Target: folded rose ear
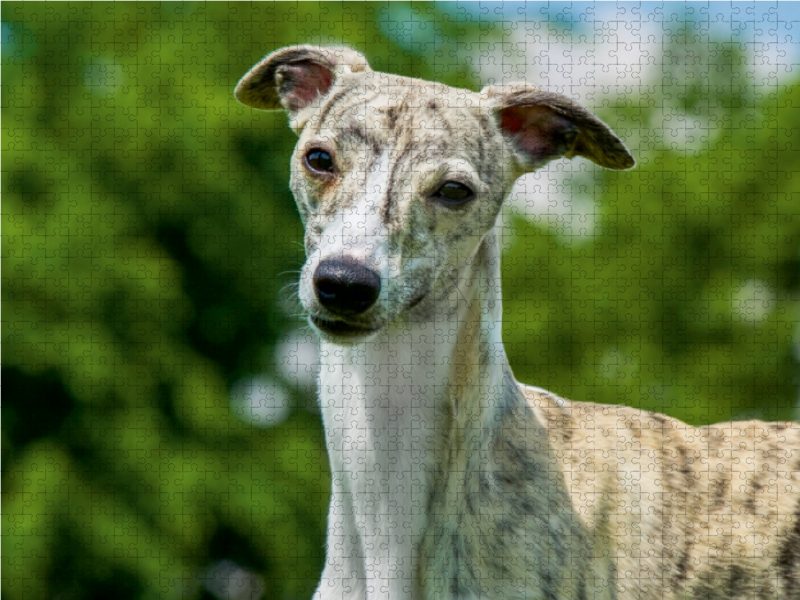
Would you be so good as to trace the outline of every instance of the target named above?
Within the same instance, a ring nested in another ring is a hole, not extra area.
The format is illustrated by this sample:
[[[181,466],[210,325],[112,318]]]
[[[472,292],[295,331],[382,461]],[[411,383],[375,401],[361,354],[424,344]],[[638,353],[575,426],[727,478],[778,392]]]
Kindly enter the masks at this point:
[[[283,108],[289,112],[294,113],[310,105],[317,97],[327,95],[339,75],[348,72],[355,73],[365,71],[369,68],[365,57],[352,49],[341,47],[316,47],[303,45],[284,48],[270,54],[250,70],[239,82],[235,89],[235,96],[241,103],[258,109],[273,110]]]
[[[625,146],[603,122],[573,101],[563,96],[543,91],[528,84],[511,84],[500,86],[489,86],[482,91],[496,115],[501,131],[512,143],[521,156],[521,166],[525,171],[533,170],[556,158],[582,156],[605,168],[620,170],[634,167],[635,161]]]

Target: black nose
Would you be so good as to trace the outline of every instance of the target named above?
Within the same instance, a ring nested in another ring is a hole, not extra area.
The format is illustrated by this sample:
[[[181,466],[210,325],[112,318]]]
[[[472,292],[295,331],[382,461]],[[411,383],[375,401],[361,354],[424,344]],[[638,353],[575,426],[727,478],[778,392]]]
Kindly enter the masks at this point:
[[[375,303],[379,295],[381,287],[380,275],[354,259],[344,257],[340,259],[330,259],[321,261],[313,276],[313,284],[318,299],[325,308],[337,314],[359,314],[364,312]]]

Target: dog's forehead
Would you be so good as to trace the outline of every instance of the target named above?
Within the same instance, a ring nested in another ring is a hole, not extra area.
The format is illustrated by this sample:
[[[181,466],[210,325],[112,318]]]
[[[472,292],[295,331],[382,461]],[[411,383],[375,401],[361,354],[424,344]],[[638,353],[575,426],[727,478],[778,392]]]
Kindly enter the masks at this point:
[[[370,72],[345,81],[341,91],[332,94],[330,99],[322,107],[316,124],[318,130],[329,129],[359,128],[366,131],[396,132],[401,129],[413,128],[421,133],[428,129],[433,135],[445,136],[465,127],[491,127],[490,119],[486,118],[477,93],[432,82],[378,72]]]
[[[380,157],[388,147],[394,149],[394,156],[415,161],[422,158],[434,162],[443,156],[456,157],[479,163],[484,152],[492,142],[497,128],[478,93],[437,83],[383,73],[372,72],[344,81],[341,89],[331,94],[327,102],[323,103],[305,134],[313,138],[329,138],[340,150],[365,152]]]

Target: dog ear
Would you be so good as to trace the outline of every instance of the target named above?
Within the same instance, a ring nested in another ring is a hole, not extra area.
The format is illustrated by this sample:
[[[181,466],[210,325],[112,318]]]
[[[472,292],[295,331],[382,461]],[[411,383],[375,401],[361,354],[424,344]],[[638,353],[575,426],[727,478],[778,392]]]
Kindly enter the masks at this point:
[[[308,106],[319,97],[328,94],[339,76],[347,72],[354,73],[366,71],[369,67],[364,56],[354,50],[343,47],[318,47],[303,45],[283,48],[268,55],[243,76],[237,85],[234,93],[237,100],[245,105],[264,110],[274,110],[283,108],[292,114]]]
[[[625,146],[605,124],[578,104],[564,96],[544,91],[525,83],[497,86],[487,86],[482,92],[496,116],[501,132],[510,140],[521,157],[521,167],[526,171],[533,170],[556,158],[582,156],[605,168],[619,170],[628,169],[634,166],[635,161]]]

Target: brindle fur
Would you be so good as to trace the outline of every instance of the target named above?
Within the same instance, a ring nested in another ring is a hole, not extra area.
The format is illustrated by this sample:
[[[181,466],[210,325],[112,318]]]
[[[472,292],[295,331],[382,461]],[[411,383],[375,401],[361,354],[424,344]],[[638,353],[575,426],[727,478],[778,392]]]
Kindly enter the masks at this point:
[[[322,332],[320,394],[333,474],[327,562],[316,598],[462,599],[739,598],[800,598],[800,427],[792,423],[734,422],[695,428],[665,416],[625,407],[572,402],[514,381],[500,338],[499,246],[494,223],[514,179],[558,156],[582,155],[608,168],[629,168],[634,163],[622,144],[600,121],[567,99],[524,84],[490,87],[478,93],[372,71],[363,56],[349,49],[300,46],[273,52],[241,80],[235,94],[244,103],[260,109],[285,108],[300,139],[292,161],[291,183],[306,230],[307,262],[301,275],[300,298],[309,315],[328,316],[315,298],[310,276],[321,258],[343,254],[370,265],[381,273],[382,291],[376,305],[349,322],[375,332],[348,340]],[[503,109],[532,105],[541,108],[544,151],[538,156],[520,151],[521,141],[499,125]],[[429,198],[444,177],[470,183],[477,198],[465,207],[444,209]],[[310,177],[301,160],[311,146],[323,148],[336,158],[336,176],[325,179]]]

